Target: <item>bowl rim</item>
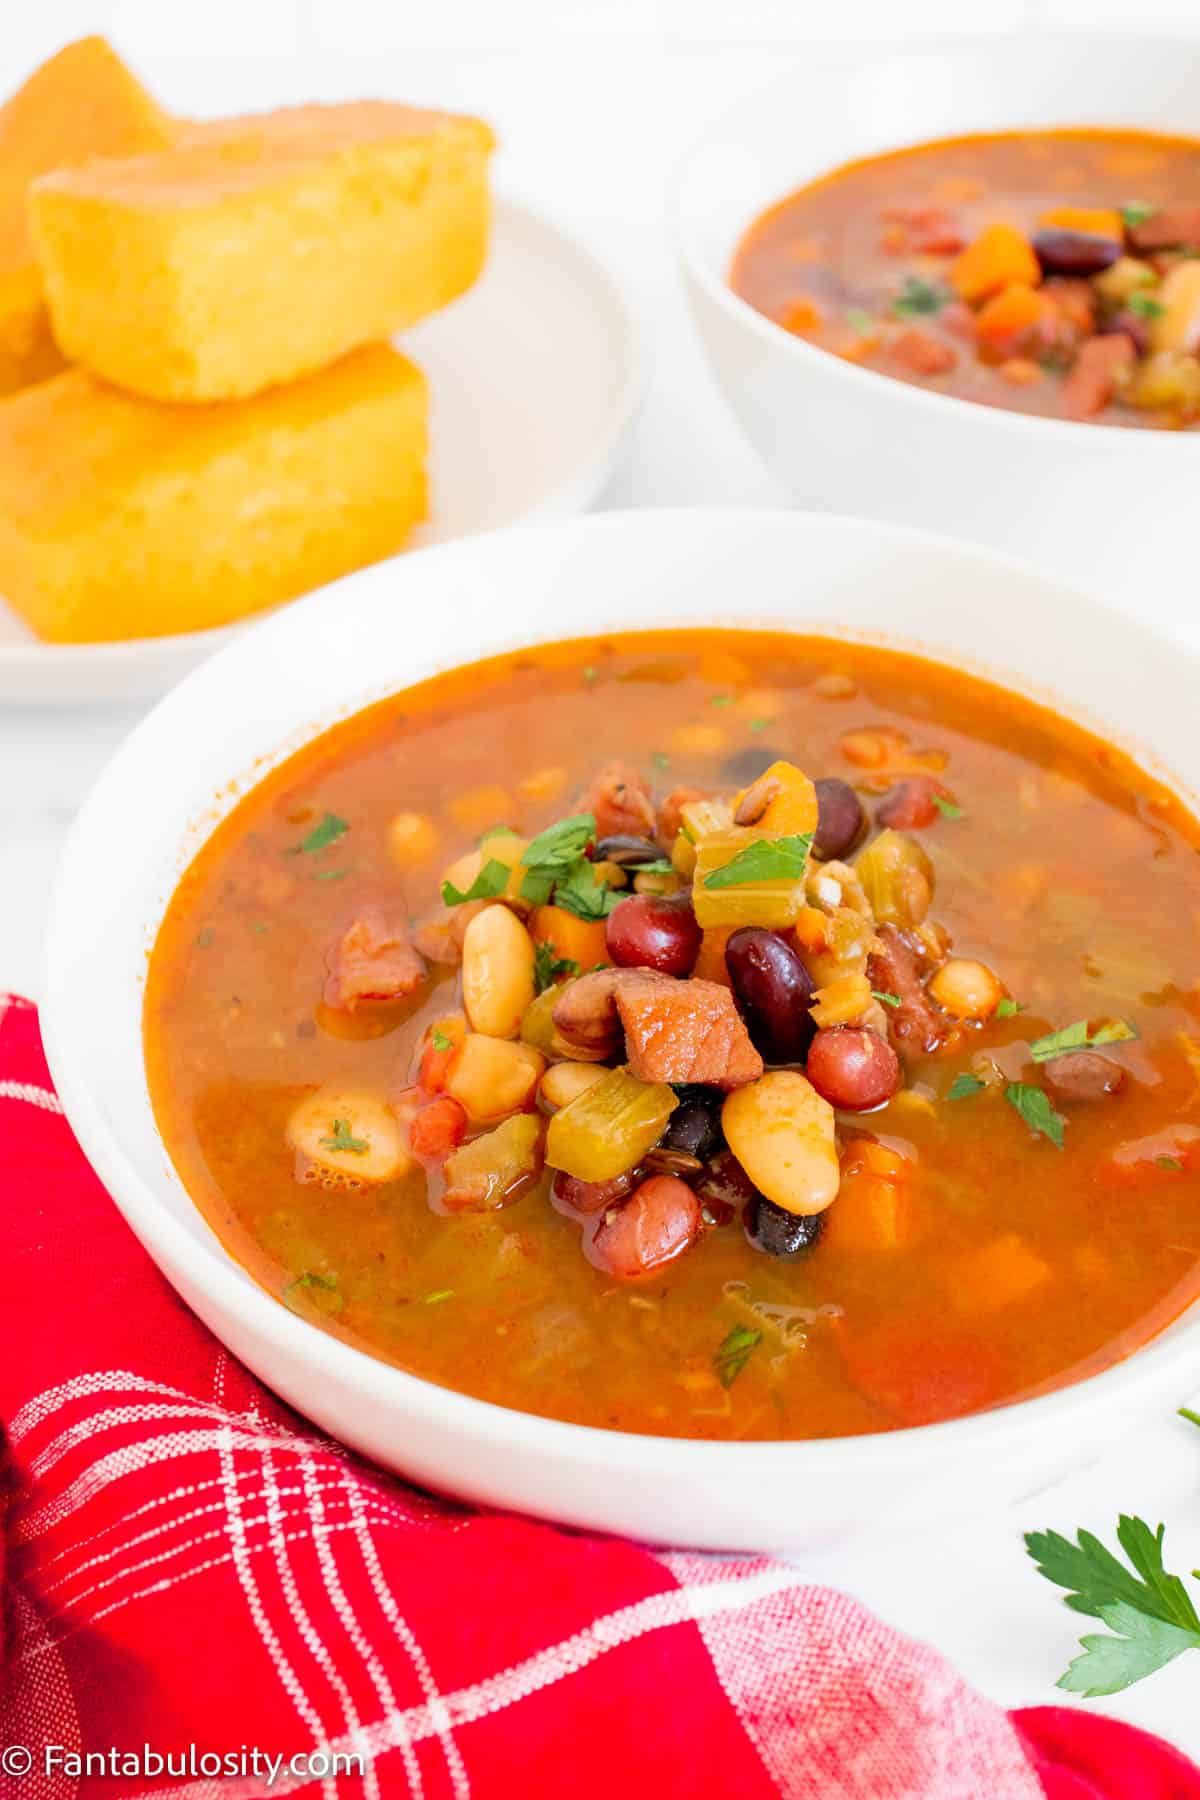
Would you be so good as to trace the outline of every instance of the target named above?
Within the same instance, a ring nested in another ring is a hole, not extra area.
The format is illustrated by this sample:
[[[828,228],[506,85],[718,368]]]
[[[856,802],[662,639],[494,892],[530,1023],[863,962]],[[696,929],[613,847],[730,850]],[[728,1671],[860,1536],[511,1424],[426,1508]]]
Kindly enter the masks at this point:
[[[796,74],[868,79],[886,66],[911,62],[936,54],[972,54],[990,58],[1007,40],[1004,33],[948,32],[907,39],[897,35],[876,44],[865,55],[836,51],[824,57],[805,57],[714,114],[675,158],[667,180],[665,217],[668,234],[682,270],[735,325],[804,368],[820,368],[832,378],[864,386],[867,397],[882,382],[900,391],[896,402],[932,410],[934,423],[939,416],[1051,442],[1057,437],[1064,447],[1090,444],[1096,453],[1117,453],[1118,444],[1155,442],[1154,454],[1163,454],[1168,440],[1177,456],[1176,441],[1191,437],[1200,441],[1200,432],[1139,430],[1105,423],[1065,420],[984,404],[922,386],[849,361],[784,330],[732,290],[727,271],[718,277],[698,248],[685,201],[693,164],[722,137],[739,136],[741,120],[770,106],[778,95],[787,95],[795,108]],[[1171,50],[1200,58],[1200,39],[1181,33],[1132,33],[1065,29],[1035,34],[1039,52],[1049,47],[1077,50],[1083,43],[1132,55],[1141,50]],[[767,211],[810,183],[783,192],[741,226],[738,240]],[[936,137],[919,137],[895,148],[917,148],[942,141]],[[855,158],[842,158],[823,172],[831,175]],[[1162,131],[1162,136],[1187,136],[1183,133]]]
[[[203,1235],[197,1239],[137,1169],[92,1093],[71,1042],[69,987],[62,978],[59,940],[71,931],[67,919],[76,887],[87,881],[87,865],[74,869],[89,817],[139,757],[141,742],[184,691],[219,674],[222,664],[269,650],[270,636],[290,629],[289,619],[328,602],[321,589],[271,616],[220,650],[163,697],[123,741],[85,798],[60,855],[47,916],[45,992],[39,1013],[46,1058],[66,1119],[107,1192],[143,1246],[176,1287],[175,1269],[217,1313],[312,1382],[332,1381],[360,1399],[383,1407],[398,1426],[411,1419],[462,1439],[571,1464],[622,1466],[630,1472],[669,1473],[700,1482],[723,1473],[734,1451],[761,1475],[847,1475],[915,1460],[949,1461],[1097,1411],[1120,1395],[1163,1385],[1196,1354],[1196,1346],[1172,1328],[1200,1303],[1195,1300],[1148,1341],[1106,1368],[1054,1389],[973,1414],[923,1425],[843,1437],[727,1440],[664,1436],[570,1422],[478,1398],[393,1365],[295,1315],[257,1283],[224,1246],[197,1207]],[[1020,559],[926,529],[842,514],[810,513],[800,508],[690,507],[617,509],[540,526],[536,532],[571,537],[686,524],[715,513],[732,529],[845,529],[992,564],[1024,580],[1070,592],[1066,585]],[[513,526],[412,552],[402,565],[436,569],[529,529]],[[1117,615],[1124,626],[1174,655],[1200,664],[1200,653],[1126,614]],[[309,744],[331,727],[327,718],[302,740]],[[257,779],[239,791],[243,796],[277,764],[269,760]],[[1181,1376],[1181,1392],[1194,1385],[1194,1370]]]

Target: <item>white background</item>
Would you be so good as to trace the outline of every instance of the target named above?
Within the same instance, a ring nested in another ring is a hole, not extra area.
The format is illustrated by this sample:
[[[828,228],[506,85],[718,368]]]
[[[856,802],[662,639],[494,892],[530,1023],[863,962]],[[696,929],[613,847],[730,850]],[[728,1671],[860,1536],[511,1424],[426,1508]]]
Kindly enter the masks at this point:
[[[1198,0],[987,0],[986,8],[956,0],[857,0],[841,7],[775,0],[427,0],[425,5],[359,0],[45,0],[36,6],[7,1],[0,89],[7,90],[64,40],[93,30],[107,33],[172,110],[200,115],[373,94],[480,112],[502,135],[499,183],[571,225],[622,276],[644,317],[652,364],[652,391],[628,461],[609,497],[610,504],[777,504],[783,501],[739,437],[699,360],[674,277],[660,219],[664,179],[679,148],[724,106],[777,73],[782,63],[895,36],[971,30],[1023,33],[1035,58],[1038,32],[1058,28],[1200,31]],[[1108,1536],[1119,1509],[1168,1520],[1168,1559],[1181,1570],[1200,1562],[1200,1431],[1168,1416],[1148,1418],[1135,1438],[1110,1444],[1098,1433],[1095,1465],[1010,1517],[979,1519],[935,1540],[879,1541],[815,1567],[813,1572],[859,1594],[891,1621],[936,1643],[983,1690],[1006,1704],[1047,1703],[1084,1622],[1063,1609],[1021,1554],[1021,1529],[1088,1525]],[[0,715],[0,985],[36,995],[41,987],[41,923],[56,851],[83,791],[137,714],[123,707],[92,712]],[[1097,1705],[1167,1735],[1200,1759],[1200,1656],[1189,1656],[1125,1696]]]

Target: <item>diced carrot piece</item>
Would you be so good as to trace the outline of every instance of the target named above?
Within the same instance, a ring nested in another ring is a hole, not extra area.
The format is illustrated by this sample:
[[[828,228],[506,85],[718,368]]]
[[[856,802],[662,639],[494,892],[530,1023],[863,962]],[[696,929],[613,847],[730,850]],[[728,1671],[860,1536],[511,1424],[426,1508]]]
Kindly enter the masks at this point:
[[[982,346],[997,353],[1010,354],[1038,336],[1054,319],[1054,306],[1034,287],[1026,283],[1013,282],[987,300],[976,316],[975,326],[977,339]]]
[[[1051,1268],[1016,1233],[1008,1233],[973,1251],[959,1261],[953,1276],[952,1297],[957,1310],[969,1315],[999,1311],[1024,1301],[1051,1278]]]
[[[905,1184],[863,1172],[852,1179],[844,1176],[836,1200],[827,1211],[822,1239],[822,1248],[857,1253],[898,1250],[906,1247],[915,1233],[915,1212],[911,1194]]]
[[[821,315],[815,304],[806,297],[800,297],[786,304],[778,321],[788,331],[797,335],[803,335],[819,328],[821,323]]]
[[[956,258],[949,271],[950,280],[960,297],[973,305],[1013,283],[1040,284],[1042,273],[1036,254],[1026,237],[1013,226],[999,223],[986,227]]]
[[[732,925],[705,929],[702,934],[701,945],[692,973],[694,978],[720,984],[726,987],[731,987],[725,960],[725,951],[729,938],[738,927]]]
[[[957,363],[958,355],[954,348],[929,332],[915,327],[901,333],[888,344],[887,351],[890,358],[904,367],[923,375],[936,375],[949,372]]]
[[[1000,1354],[965,1329],[942,1328],[924,1312],[919,1316],[895,1317],[860,1332],[849,1325],[842,1335],[843,1353],[850,1378],[860,1390],[902,1424],[913,1426],[968,1414],[999,1401],[1010,1386],[1009,1373]]]
[[[435,1020],[428,1029],[419,1067],[418,1084],[426,1093],[439,1093],[443,1089],[449,1064],[466,1035],[466,1021],[462,1015],[453,1015]]]
[[[1120,213],[1113,209],[1080,207],[1067,204],[1052,208],[1040,215],[1039,225],[1094,235],[1122,242],[1124,238],[1124,224]]]
[[[412,1121],[409,1132],[410,1148],[416,1156],[424,1160],[440,1161],[464,1139],[468,1123],[466,1111],[459,1102],[447,1095],[441,1095],[420,1110]]]
[[[844,1176],[853,1176],[861,1171],[887,1179],[895,1179],[905,1174],[909,1168],[909,1158],[872,1138],[864,1136],[852,1140],[846,1152],[844,1163]]]
[[[609,963],[603,921],[583,920],[566,909],[547,903],[535,909],[529,921],[529,933],[535,945],[541,942],[548,943],[556,959],[563,959],[577,963],[579,973],[587,973],[601,963]]]

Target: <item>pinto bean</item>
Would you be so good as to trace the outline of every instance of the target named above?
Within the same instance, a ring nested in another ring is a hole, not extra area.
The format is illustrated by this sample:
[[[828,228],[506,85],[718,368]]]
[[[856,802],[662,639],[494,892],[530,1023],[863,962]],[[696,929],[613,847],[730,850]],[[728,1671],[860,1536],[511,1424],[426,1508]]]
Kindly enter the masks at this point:
[[[935,823],[941,815],[935,796],[948,797],[942,784],[929,775],[917,775],[901,780],[886,797],[877,810],[877,822],[882,827],[905,831],[925,828]]]
[[[625,1200],[603,1212],[590,1236],[585,1234],[585,1253],[599,1269],[619,1280],[637,1280],[651,1275],[683,1254],[699,1236],[702,1224],[700,1203],[690,1185],[675,1176],[659,1175],[646,1180]]]
[[[911,934],[894,925],[885,924],[878,927],[875,950],[868,960],[868,975],[873,991],[895,994],[900,1005],[888,1008],[888,1023],[892,1040],[899,1048],[928,1053],[935,1051],[946,1041],[952,1029],[951,1023],[938,1010],[925,993],[920,977],[925,955],[920,944]]]
[[[556,1172],[551,1189],[551,1200],[557,1210],[569,1216],[592,1215],[625,1199],[637,1183],[638,1171],[630,1170],[610,1180],[602,1182],[589,1182],[569,1175],[562,1171]]]
[[[579,1060],[606,1061],[615,1055],[620,1045],[622,1032],[615,999],[617,970],[602,970],[589,973],[563,986],[553,1008],[553,1023],[557,1034]]]
[[[1081,1050],[1051,1059],[1042,1067],[1042,1081],[1052,1100],[1063,1103],[1087,1103],[1097,1101],[1119,1091],[1126,1080],[1124,1068],[1105,1057],[1091,1050]]]

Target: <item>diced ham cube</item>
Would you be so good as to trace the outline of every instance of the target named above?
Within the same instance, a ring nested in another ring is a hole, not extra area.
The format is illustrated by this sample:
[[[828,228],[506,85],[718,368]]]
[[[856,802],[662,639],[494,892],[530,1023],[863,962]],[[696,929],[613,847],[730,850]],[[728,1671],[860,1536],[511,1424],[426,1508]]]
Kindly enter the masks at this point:
[[[763,1071],[763,1060],[751,1042],[728,988],[703,980],[674,980],[643,971],[622,971],[615,987],[616,1005],[624,1031],[630,1073],[649,1083],[700,1083],[730,1090],[756,1079]]]
[[[379,908],[369,908],[360,913],[326,955],[328,971],[324,992],[325,1004],[334,1009],[351,1011],[363,1003],[396,1001],[415,993],[426,980],[426,964],[410,939],[407,927],[392,928]]]
[[[620,835],[653,837],[655,825],[655,811],[647,782],[636,768],[627,763],[611,762],[599,771],[580,802],[579,811],[592,813],[595,817],[597,838]]]
[[[1132,245],[1139,251],[1150,251],[1178,246],[1182,248],[1200,249],[1200,206],[1179,204],[1160,208],[1147,219],[1130,229],[1129,235]]]
[[[1135,345],[1128,335],[1119,332],[1093,337],[1082,344],[1073,367],[1064,381],[1061,394],[1063,412],[1067,418],[1080,421],[1098,414],[1113,398],[1122,380],[1132,369],[1136,354]]]

